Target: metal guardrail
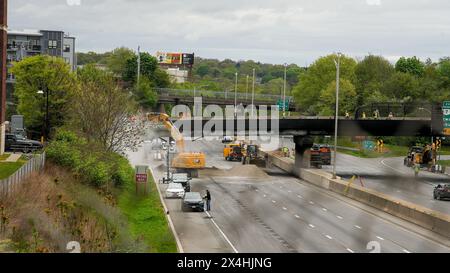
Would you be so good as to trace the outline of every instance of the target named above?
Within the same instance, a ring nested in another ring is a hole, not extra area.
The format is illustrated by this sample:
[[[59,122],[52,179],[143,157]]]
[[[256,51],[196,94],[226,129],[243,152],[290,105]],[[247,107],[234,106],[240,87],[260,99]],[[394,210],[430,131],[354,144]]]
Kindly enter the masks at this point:
[[[24,180],[29,177],[33,173],[38,171],[42,171],[45,166],[46,156],[45,151],[43,154],[35,155],[25,164],[22,167],[9,177],[0,181],[0,197],[7,197],[20,187]]]
[[[174,97],[193,97],[194,95],[198,97],[202,96],[202,97],[218,99],[225,100],[234,100],[235,96],[234,91],[218,91],[202,90],[198,90],[174,89],[158,88],[153,89],[161,96]],[[282,98],[278,95],[262,94],[255,94],[255,101],[259,101],[276,102]],[[253,98],[251,93],[247,93],[237,92],[237,99],[240,101],[249,101]],[[286,99],[289,103],[293,103],[293,97],[287,95]]]

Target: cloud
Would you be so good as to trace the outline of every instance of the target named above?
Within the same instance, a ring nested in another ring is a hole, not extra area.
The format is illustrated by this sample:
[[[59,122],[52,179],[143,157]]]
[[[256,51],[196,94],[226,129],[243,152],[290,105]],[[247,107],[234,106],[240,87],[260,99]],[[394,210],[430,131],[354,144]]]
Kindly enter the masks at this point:
[[[381,1],[382,0],[366,0],[366,3],[371,6],[380,6],[382,4]]]
[[[450,41],[450,1],[444,0],[399,0],[393,1],[369,0],[322,0],[318,1],[302,0],[190,0],[81,0],[79,6],[77,0],[39,0],[13,0],[9,6],[9,27],[15,29],[52,29],[63,30],[77,37],[77,49],[84,51],[92,50],[105,51],[120,46],[135,48],[139,45],[144,49],[153,53],[159,50],[194,52],[201,56],[215,58],[251,59],[275,63],[293,62],[303,65],[331,52],[340,51],[352,56],[363,56],[368,52],[390,56],[413,55],[438,58],[448,53],[447,46]]]

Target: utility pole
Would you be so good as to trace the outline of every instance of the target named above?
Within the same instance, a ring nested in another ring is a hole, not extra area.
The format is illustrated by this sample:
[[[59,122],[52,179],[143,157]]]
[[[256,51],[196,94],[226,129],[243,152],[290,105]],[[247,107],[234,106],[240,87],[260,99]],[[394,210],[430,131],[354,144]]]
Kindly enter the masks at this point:
[[[6,84],[7,72],[6,67],[7,35],[7,0],[0,0],[0,51],[1,49],[0,58],[1,71],[0,82],[0,87],[1,91],[0,98],[0,121],[1,125],[0,134],[0,154],[3,155],[5,150],[5,134],[6,108]]]
[[[338,145],[337,141],[338,135],[338,131],[339,111],[339,99],[340,79],[340,63],[341,53],[337,53],[337,60],[335,60],[336,70],[336,106],[335,127],[335,139],[334,152],[333,173],[333,179],[337,179],[336,170],[337,150],[337,145]]]
[[[138,46],[138,53],[137,68],[137,85],[139,86],[140,79],[141,69],[141,61],[140,46]]]

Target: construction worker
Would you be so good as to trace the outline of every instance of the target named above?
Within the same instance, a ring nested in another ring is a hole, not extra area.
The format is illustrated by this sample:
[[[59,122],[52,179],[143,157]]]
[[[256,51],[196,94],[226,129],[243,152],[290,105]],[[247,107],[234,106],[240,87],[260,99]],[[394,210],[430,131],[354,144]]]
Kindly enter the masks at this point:
[[[374,119],[378,119],[380,115],[379,112],[379,111],[380,110],[376,109],[373,114],[374,118]]]
[[[414,166],[415,179],[416,178],[418,178],[420,170],[420,164],[417,164],[417,162]]]
[[[211,211],[211,200],[212,200],[210,191],[208,190],[206,190],[205,201],[206,199],[206,206],[205,211]]]

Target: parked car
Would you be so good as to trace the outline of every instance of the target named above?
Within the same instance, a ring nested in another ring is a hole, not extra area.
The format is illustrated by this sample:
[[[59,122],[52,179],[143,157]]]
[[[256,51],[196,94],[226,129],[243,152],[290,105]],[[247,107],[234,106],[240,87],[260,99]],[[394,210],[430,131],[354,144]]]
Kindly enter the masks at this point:
[[[165,194],[167,199],[168,198],[183,198],[185,194],[185,190],[182,184],[178,183],[170,183],[167,188]]]
[[[450,198],[450,184],[446,184],[444,185],[439,184],[439,185],[435,187],[433,195],[434,199],[440,200],[445,199],[446,199]]]
[[[187,173],[174,173],[172,174],[171,183],[177,183],[182,185],[185,191],[186,192],[190,192],[191,188],[190,182],[191,180],[188,175]]]
[[[195,211],[204,212],[205,202],[203,198],[199,192],[187,192],[184,197],[182,201],[182,211]]]
[[[6,134],[5,137],[5,150],[10,151],[21,151],[25,153],[27,153],[42,149],[43,147],[42,143],[38,141],[30,140],[20,135],[10,134]]]

